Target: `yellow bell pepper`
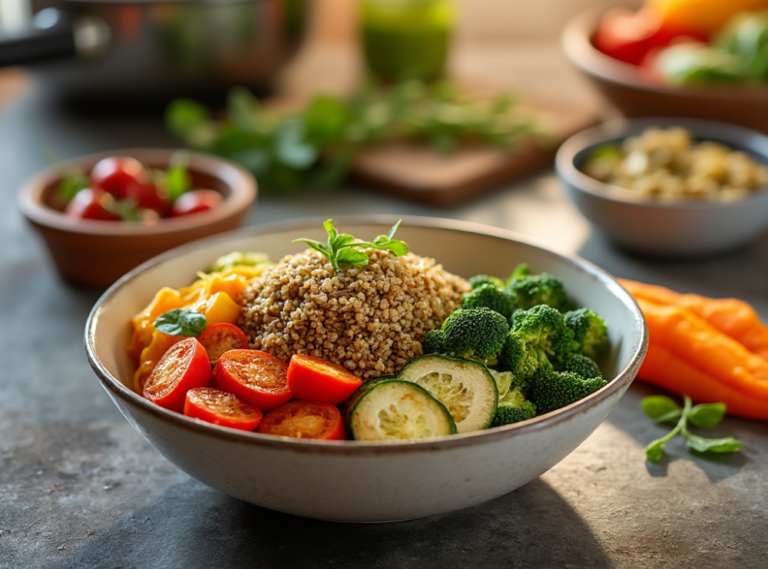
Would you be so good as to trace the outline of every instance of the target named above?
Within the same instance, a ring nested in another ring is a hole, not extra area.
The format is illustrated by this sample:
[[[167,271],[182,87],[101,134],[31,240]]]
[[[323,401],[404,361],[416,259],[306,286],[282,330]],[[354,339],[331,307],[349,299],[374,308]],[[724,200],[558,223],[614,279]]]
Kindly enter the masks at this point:
[[[768,9],[768,0],[646,0],[646,7],[659,16],[663,26],[671,29],[697,31],[706,35],[711,35],[719,30],[733,17],[741,12]]]

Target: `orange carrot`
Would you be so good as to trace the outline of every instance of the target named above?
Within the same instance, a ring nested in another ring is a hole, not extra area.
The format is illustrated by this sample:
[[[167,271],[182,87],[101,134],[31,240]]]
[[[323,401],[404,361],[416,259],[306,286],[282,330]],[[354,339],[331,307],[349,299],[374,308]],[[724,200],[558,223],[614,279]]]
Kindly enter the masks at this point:
[[[680,395],[689,395],[694,401],[708,403],[725,402],[729,414],[755,419],[768,419],[768,401],[758,399],[746,396],[697,369],[687,362],[675,355],[667,348],[651,343],[637,378]]]
[[[682,307],[702,318],[719,331],[733,338],[744,345],[747,349],[768,361],[768,327],[762,323],[756,311],[746,302],[736,299],[713,299],[693,294],[681,294],[663,287],[623,279],[619,279],[620,284],[626,288],[636,299],[645,299],[657,304]]]
[[[637,301],[645,316],[651,342],[669,350],[672,354],[730,389],[768,405],[768,362],[748,350],[741,344],[732,338],[720,332],[703,320],[687,310],[674,306],[664,306],[639,298]]]

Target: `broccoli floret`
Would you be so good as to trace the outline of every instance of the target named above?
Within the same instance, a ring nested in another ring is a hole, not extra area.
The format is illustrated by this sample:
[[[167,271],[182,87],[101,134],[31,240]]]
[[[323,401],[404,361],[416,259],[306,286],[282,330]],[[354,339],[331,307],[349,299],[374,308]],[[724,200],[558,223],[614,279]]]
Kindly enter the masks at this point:
[[[527,264],[523,263],[516,267],[508,278],[505,284],[507,285],[515,279],[529,276],[533,276],[533,274],[530,270]]]
[[[586,308],[583,308],[566,313],[564,316],[567,327],[572,330],[576,344],[576,351],[593,359],[597,357],[608,345],[607,325],[604,320],[592,311]]]
[[[541,275],[522,276],[510,279],[505,290],[510,294],[515,309],[527,310],[537,305],[544,304],[561,311],[572,309],[572,304],[561,281],[555,277],[546,273],[539,274]]]
[[[538,374],[532,381],[528,399],[535,404],[539,414],[547,413],[579,400],[605,386],[607,382],[598,377],[586,379],[575,373],[566,371],[562,372],[552,371]]]
[[[469,309],[485,307],[495,311],[501,314],[507,318],[511,315],[513,309],[512,300],[509,294],[497,288],[491,284],[483,284],[469,292],[462,298],[461,305],[462,309]]]
[[[545,358],[558,365],[562,365],[570,354],[574,351],[575,345],[573,338],[573,333],[566,325],[562,314],[557,310],[546,305],[539,305],[527,310],[519,310],[514,313],[512,321],[512,329],[524,343],[530,353],[534,349],[544,353],[536,356],[541,363]]]
[[[445,335],[440,329],[429,331],[421,342],[424,355],[425,354],[438,353],[445,353]]]
[[[566,360],[563,367],[563,371],[573,372],[584,378],[592,378],[597,377],[602,379],[602,374],[596,362],[587,356],[580,354],[571,354]]]
[[[517,377],[524,378],[530,378],[541,368],[550,369],[553,367],[544,353],[540,350],[527,346],[516,332],[512,331],[507,336],[501,351],[498,357],[498,362],[497,367],[502,371],[512,371]]]
[[[477,308],[475,309],[459,309],[450,314],[443,324],[441,329],[444,335],[444,347],[447,353],[461,358],[487,360],[500,352],[509,329],[506,318],[497,312],[486,308]]]
[[[499,278],[487,275],[476,275],[467,280],[471,286],[473,290],[485,284],[490,284],[497,288],[502,289],[506,284]]]
[[[496,414],[493,419],[492,426],[499,426],[513,423],[529,419],[535,416],[536,412],[536,408],[534,404],[526,400],[525,396],[528,386],[527,382],[521,381],[511,372],[492,372],[497,384],[497,388],[499,395],[498,405]]]

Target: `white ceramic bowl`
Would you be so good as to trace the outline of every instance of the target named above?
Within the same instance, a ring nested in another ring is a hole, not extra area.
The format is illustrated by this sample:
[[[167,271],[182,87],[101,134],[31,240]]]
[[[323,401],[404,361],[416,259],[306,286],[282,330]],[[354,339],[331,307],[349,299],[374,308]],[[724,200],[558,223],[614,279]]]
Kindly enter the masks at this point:
[[[588,129],[568,139],[559,149],[556,158],[556,169],[568,192],[569,196],[581,213],[616,243],[631,250],[662,257],[698,257],[723,253],[749,243],[768,227],[768,190],[759,190],[746,199],[729,203],[722,203],[690,200],[671,203],[635,197],[631,190],[616,188],[598,181],[578,170],[597,147],[609,143],[619,143],[627,137],[641,134],[649,126],[665,127],[682,126],[691,131],[696,139],[718,141],[736,149],[746,150],[759,162],[768,163],[768,136],[735,125],[694,119],[670,118],[645,118],[626,121],[616,121]]]
[[[468,507],[508,493],[541,475],[581,444],[608,415],[636,375],[647,349],[647,331],[640,311],[630,295],[606,273],[583,260],[554,253],[506,231],[450,220],[406,218],[397,234],[419,255],[436,257],[448,271],[467,277],[479,273],[504,274],[523,261],[535,271],[547,271],[562,278],[575,301],[596,311],[608,322],[611,348],[601,365],[609,385],[572,405],[521,424],[420,442],[394,443],[333,442],[292,439],[236,431],[193,420],[154,405],[129,389],[132,367],[124,350],[130,335],[129,319],[163,286],[181,287],[194,279],[197,270],[232,250],[264,251],[276,259],[303,248],[290,241],[296,237],[323,238],[320,219],[235,232],[185,246],[142,265],[113,285],[96,304],[86,325],[85,348],[89,361],[106,391],[130,423],[169,460],[195,478],[227,494],[270,509],[313,518],[339,521],[372,522],[412,519]],[[387,231],[396,220],[387,216],[336,220],[339,228],[368,240]]]

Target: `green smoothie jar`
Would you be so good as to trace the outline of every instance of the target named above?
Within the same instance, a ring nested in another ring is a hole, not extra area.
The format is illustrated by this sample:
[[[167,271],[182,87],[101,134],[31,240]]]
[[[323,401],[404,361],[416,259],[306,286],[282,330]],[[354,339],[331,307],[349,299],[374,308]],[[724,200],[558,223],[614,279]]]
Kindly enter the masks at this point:
[[[399,81],[408,79],[435,80],[442,76],[446,63],[455,13],[453,0],[360,0],[359,4],[363,50],[367,67],[376,76],[386,81]]]

